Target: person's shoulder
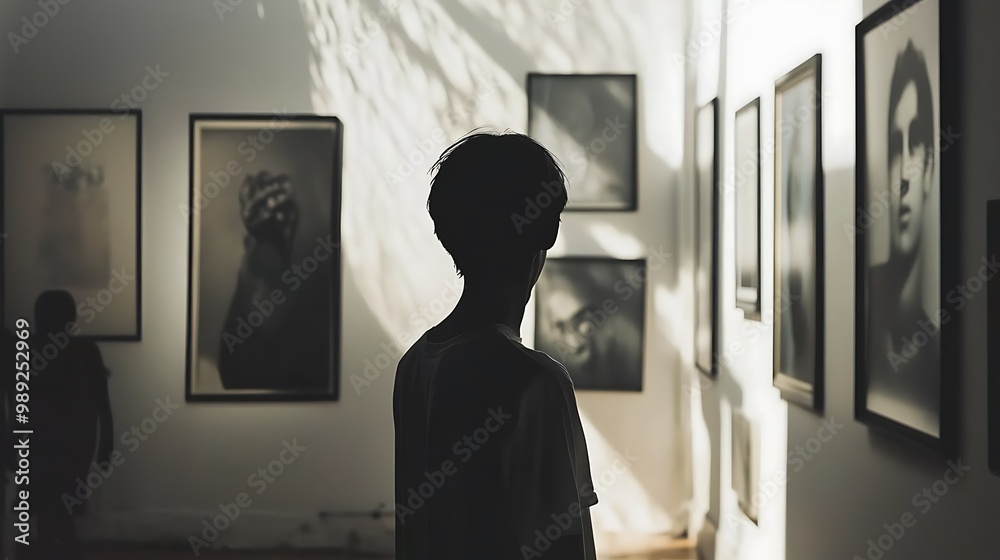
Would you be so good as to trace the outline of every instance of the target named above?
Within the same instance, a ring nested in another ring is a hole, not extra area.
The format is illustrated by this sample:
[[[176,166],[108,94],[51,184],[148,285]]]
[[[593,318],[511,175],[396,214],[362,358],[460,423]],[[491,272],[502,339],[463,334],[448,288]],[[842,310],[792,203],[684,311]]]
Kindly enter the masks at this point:
[[[546,353],[532,349],[513,341],[507,340],[510,350],[510,358],[516,367],[514,369],[522,374],[522,382],[550,394],[555,393],[562,393],[573,390],[573,385],[569,374],[565,367]]]

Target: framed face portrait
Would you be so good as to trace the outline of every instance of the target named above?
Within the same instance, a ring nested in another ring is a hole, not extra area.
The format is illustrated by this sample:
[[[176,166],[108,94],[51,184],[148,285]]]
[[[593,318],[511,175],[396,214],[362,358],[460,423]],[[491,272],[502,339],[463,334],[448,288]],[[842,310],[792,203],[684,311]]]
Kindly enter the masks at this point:
[[[695,130],[695,175],[696,197],[695,207],[696,225],[694,281],[695,295],[695,366],[704,374],[713,378],[718,375],[718,337],[715,323],[718,307],[718,282],[717,278],[718,246],[718,211],[719,207],[718,192],[718,98],[701,107],[696,115]]]
[[[191,147],[191,188],[188,206],[182,210],[190,225],[189,268],[189,300],[186,397],[188,401],[254,401],[337,400],[339,395],[340,321],[340,192],[343,128],[338,118],[309,115],[192,115],[190,119]]]
[[[942,196],[942,178],[951,172],[954,152],[947,151],[953,140],[942,123],[962,122],[941,111],[959,103],[945,88],[945,83],[959,84],[959,79],[948,80],[942,64],[943,31],[950,27],[948,10],[941,10],[939,0],[891,1],[857,26],[857,139],[856,218],[853,230],[856,249],[856,352],[855,413],[857,420],[950,454],[954,438],[954,377],[958,370],[948,349],[954,342],[955,315],[968,303],[965,292],[952,290],[960,284],[957,235],[958,182],[951,181],[948,196]]]
[[[785,400],[818,411],[823,409],[824,340],[823,171],[821,156],[822,122],[821,55],[817,54],[778,80],[775,87],[775,151],[774,328],[773,382]]]
[[[535,343],[537,349],[548,354],[566,367],[577,390],[641,391],[644,342],[646,259],[622,260],[598,257],[547,258],[536,286],[536,310]]]
[[[756,98],[738,111],[735,117],[735,195],[736,201],[735,218],[736,286],[736,305],[743,310],[746,319],[759,321],[761,317],[761,284],[760,207],[761,201],[760,172],[760,98]]]
[[[530,73],[527,78],[528,112],[528,134],[552,152],[560,162],[568,182],[568,201],[565,211],[634,211],[637,207],[637,99],[636,74],[548,74]]]
[[[142,117],[140,110],[7,110],[0,113],[2,136],[2,232],[2,311],[4,324],[11,329],[18,318],[26,318],[34,325],[34,307],[39,294],[52,289],[70,293],[76,305],[76,321],[67,323],[66,334],[92,340],[113,341],[139,341],[141,337],[141,151]]]

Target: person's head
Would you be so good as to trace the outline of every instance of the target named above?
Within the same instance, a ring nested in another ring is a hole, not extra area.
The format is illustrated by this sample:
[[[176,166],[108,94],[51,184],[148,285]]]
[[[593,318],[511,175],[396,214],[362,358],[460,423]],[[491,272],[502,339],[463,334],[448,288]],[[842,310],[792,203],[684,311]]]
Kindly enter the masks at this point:
[[[469,282],[481,282],[499,278],[529,278],[532,286],[541,272],[546,251],[555,245],[561,214],[567,203],[567,188],[565,176],[550,152],[528,136],[516,133],[474,132],[447,148],[431,169],[437,173],[433,176],[427,208],[434,223],[436,235],[452,258],[457,272]]]
[[[890,254],[895,258],[914,257],[920,245],[925,202],[931,191],[935,159],[934,105],[928,67],[925,58],[910,41],[897,57],[890,83],[888,121],[888,151],[890,206]]]
[[[42,334],[66,332],[68,324],[75,322],[76,318],[76,303],[71,294],[62,290],[49,290],[40,294],[36,300],[34,311],[36,332]]]

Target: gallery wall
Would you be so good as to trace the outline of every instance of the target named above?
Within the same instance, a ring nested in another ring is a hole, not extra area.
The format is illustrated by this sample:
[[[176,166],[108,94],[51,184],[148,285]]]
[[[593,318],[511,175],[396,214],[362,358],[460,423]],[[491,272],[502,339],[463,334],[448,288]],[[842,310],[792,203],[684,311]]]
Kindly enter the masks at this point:
[[[447,315],[461,286],[426,214],[427,168],[449,143],[480,124],[523,131],[526,123],[525,77],[528,72],[620,72],[638,74],[638,212],[567,214],[552,255],[602,255],[663,261],[648,277],[643,392],[579,394],[594,475],[606,489],[593,513],[598,532],[679,532],[705,513],[692,503],[691,475],[706,471],[690,437],[691,392],[682,380],[690,359],[687,259],[681,248],[685,104],[683,54],[687,5],[680,0],[495,2],[405,0],[385,4],[326,0],[181,2],[104,0],[64,5],[22,45],[0,50],[0,107],[107,108],[124,95],[134,97],[143,112],[142,342],[100,344],[110,370],[116,434],[143,423],[163,401],[179,405],[138,447],[120,445],[126,459],[89,499],[84,533],[91,538],[181,542],[204,531],[202,523],[247,487],[247,478],[278,456],[287,441],[306,448],[215,543],[235,546],[332,545],[384,551],[392,547],[392,518],[370,516],[377,509],[391,511],[393,470],[391,394],[395,361],[425,327]],[[188,114],[194,112],[281,113],[336,114],[345,126],[343,214],[343,347],[340,402],[319,404],[184,404],[184,368],[188,259]],[[39,9],[33,2],[0,5],[0,20],[13,29]],[[617,457],[629,457],[627,473],[611,469]],[[530,304],[522,334],[532,340]]]
[[[774,138],[774,81],[814,54],[823,53],[823,156],[825,187],[826,397],[822,415],[781,401],[771,387],[771,334],[750,337],[741,313],[732,302],[732,282],[722,282],[722,352],[736,355],[717,380],[702,391],[712,451],[712,504],[708,520],[719,524],[714,558],[821,559],[864,558],[993,558],[1000,549],[994,526],[1000,515],[997,504],[1000,480],[986,469],[986,301],[973,300],[961,313],[962,367],[945,367],[944,375],[962,375],[960,464],[971,469],[935,501],[917,497],[937,482],[939,492],[950,464],[934,454],[880,434],[854,420],[854,243],[844,226],[854,223],[855,107],[855,25],[883,4],[882,0],[842,1],[724,0],[722,9],[700,23],[724,48],[697,62],[697,96],[688,102],[689,114],[718,93],[721,103],[722,189],[733,182],[733,120],[735,111],[755,97],[761,96],[762,147]],[[998,118],[993,101],[998,84],[992,67],[980,53],[997,51],[992,25],[999,15],[994,3],[968,1],[962,18],[965,76],[962,84],[965,121],[951,127],[961,138],[962,164],[961,279],[975,275],[985,254],[985,201],[1000,195],[992,180],[998,172],[990,147],[997,145]],[[751,524],[737,509],[731,488],[729,412],[740,407],[762,425],[760,524]],[[764,309],[773,307],[773,187],[773,151],[764,150],[762,173],[762,246]],[[724,202],[721,278],[732,278],[732,197]],[[916,524],[899,531],[905,514],[913,514]],[[710,70],[722,65],[718,77]]]

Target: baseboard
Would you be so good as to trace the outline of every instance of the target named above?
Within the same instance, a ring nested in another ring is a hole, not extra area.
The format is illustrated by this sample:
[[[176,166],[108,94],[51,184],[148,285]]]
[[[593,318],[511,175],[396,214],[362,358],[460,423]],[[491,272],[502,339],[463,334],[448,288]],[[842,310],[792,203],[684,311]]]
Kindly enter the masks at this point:
[[[698,560],[715,560],[716,554],[716,544],[717,524],[709,515],[705,515],[704,523],[697,536],[697,545],[696,547]]]
[[[103,512],[79,518],[78,527],[81,540],[92,542],[114,542],[126,544],[142,544],[197,549],[264,549],[297,548],[336,549],[365,554],[392,554],[394,550],[394,518],[390,515],[376,519],[369,515],[334,515],[321,519],[317,516],[278,512],[260,512],[244,511],[234,520],[230,520],[219,511],[156,510],[132,512]]]

